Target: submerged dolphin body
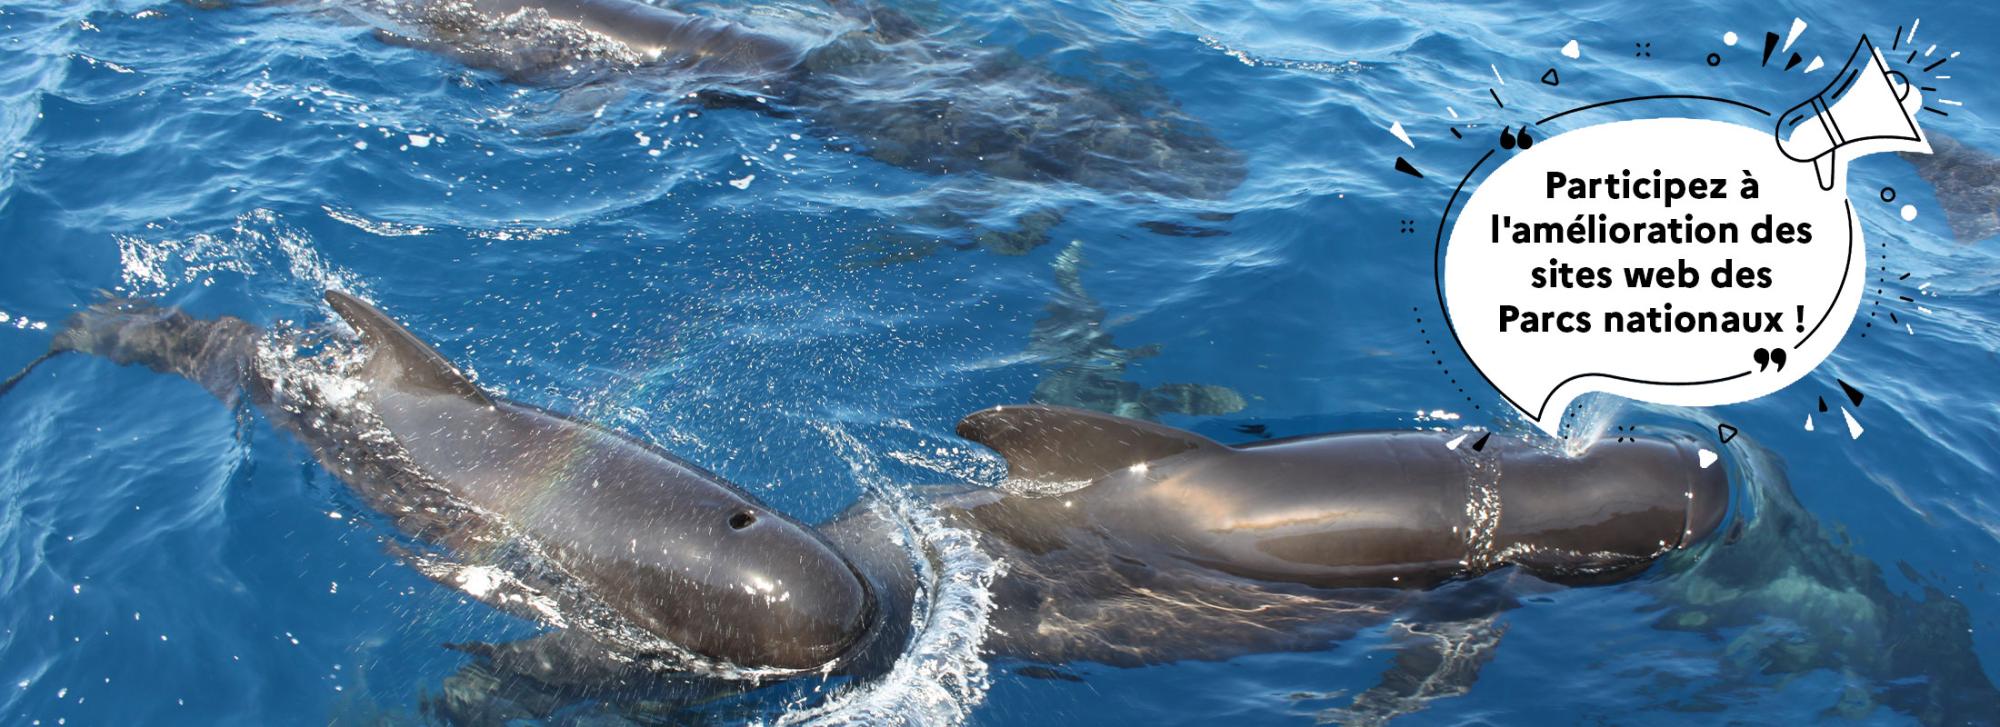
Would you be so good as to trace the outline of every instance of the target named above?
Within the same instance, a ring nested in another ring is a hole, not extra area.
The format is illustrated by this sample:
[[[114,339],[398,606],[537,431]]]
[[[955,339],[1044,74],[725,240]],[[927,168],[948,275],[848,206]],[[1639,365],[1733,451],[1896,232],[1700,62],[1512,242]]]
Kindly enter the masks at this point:
[[[768,79],[788,72],[802,62],[803,49],[775,37],[706,16],[684,13],[633,0],[424,0],[397,9],[398,17],[408,17],[425,35],[417,38],[387,34],[384,39],[434,49],[524,80],[538,78],[555,71],[555,66],[585,56],[725,79]],[[616,47],[579,48],[587,39],[608,40]]]
[[[1007,180],[1068,183],[1111,193],[1144,192],[1213,200],[1232,190],[1246,177],[1242,157],[1156,92],[1113,94],[1093,84],[1061,76],[1002,51],[961,48],[925,37],[906,20],[887,11],[852,9],[867,26],[827,38],[827,31],[764,30],[633,0],[419,0],[393,13],[398,30],[383,35],[391,41],[430,49],[529,82],[572,84],[596,64],[669,76],[705,103],[802,117],[858,151],[890,164],[934,175],[972,171]]]
[[[1879,562],[1857,551],[1843,533],[1815,519],[1795,495],[1780,455],[1754,443],[1741,441],[1739,461],[1749,487],[1744,488],[1745,505],[1754,515],[1738,522],[1697,564],[1673,566],[1671,576],[1646,585],[1661,597],[1657,628],[1705,634],[1720,644],[1723,658],[1716,672],[1700,681],[1699,698],[1667,704],[1670,709],[1704,713],[1812,674],[1834,675],[1838,688],[1804,690],[1821,701],[1802,703],[1824,718],[1874,720],[1884,711],[1907,716],[1925,725],[2000,724],[2000,697],[1990,661],[1983,668],[1972,637],[1975,615],[1966,602],[1906,563],[1899,563],[1908,587],[1895,587]],[[1651,676],[1676,691],[1685,688],[1687,674],[1666,667]]]
[[[1899,156],[1914,166],[1920,178],[1932,186],[1954,238],[1960,243],[1969,244],[1986,239],[2000,232],[2000,157],[1940,133],[1929,133],[1925,135],[1932,145],[1932,153],[1922,154],[1900,151]]]
[[[991,409],[964,418],[957,433],[1003,454],[1012,480],[1033,481],[1040,496],[965,487],[930,496],[930,505],[1009,565],[994,587],[990,654],[1047,663],[1081,661],[1133,665],[1320,647],[1431,595],[1448,599],[1487,572],[1510,565],[1557,584],[1621,579],[1715,531],[1729,509],[1728,479],[1721,466],[1702,467],[1690,442],[1648,438],[1604,444],[1572,459],[1496,434],[1482,446],[1453,446],[1451,432],[1369,432],[1322,435],[1226,446],[1182,430],[1090,411],[1032,405]],[[299,437],[330,470],[405,531],[446,548],[450,561],[495,570],[504,586],[470,583],[447,566],[425,571],[494,604],[515,607],[561,630],[526,644],[468,648],[501,671],[559,694],[645,694],[681,664],[658,656],[681,650],[734,665],[794,672],[822,665],[864,675],[886,668],[907,638],[917,579],[884,503],[868,500],[816,530],[787,519],[706,471],[622,434],[486,394],[405,329],[357,298],[329,291],[328,304],[362,335],[363,362],[345,373],[363,392],[342,398],[310,396],[260,362],[260,330],[238,319],[197,320],[175,310],[129,301],[100,304],[74,317],[52,346],[184,375],[225,399],[244,392],[275,424]]]
[[[1165,414],[1218,415],[1240,411],[1248,404],[1239,392],[1220,385],[1189,383],[1168,383],[1147,387],[1127,378],[1132,365],[1159,354],[1162,347],[1156,344],[1128,347],[1118,345],[1106,320],[1107,310],[1083,287],[1082,270],[1086,265],[1082,241],[1073,241],[1051,261],[1055,290],[1042,318],[1035,321],[1025,355],[1041,363],[1045,370],[1030,398],[1030,403],[1059,405],[1105,412],[1129,418],[1151,421]]]

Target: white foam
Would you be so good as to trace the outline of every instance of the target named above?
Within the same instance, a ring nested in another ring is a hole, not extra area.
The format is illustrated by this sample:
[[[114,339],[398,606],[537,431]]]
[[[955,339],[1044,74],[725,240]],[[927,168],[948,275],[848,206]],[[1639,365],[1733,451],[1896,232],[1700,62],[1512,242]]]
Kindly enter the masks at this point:
[[[321,209],[331,218],[379,236],[390,237],[417,236],[429,234],[432,230],[424,225],[398,223],[373,220],[352,212],[323,205]]]
[[[186,284],[212,285],[218,275],[228,273],[250,277],[275,274],[301,297],[315,299],[326,289],[363,290],[359,279],[324,262],[308,234],[287,224],[274,212],[259,209],[240,215],[227,233],[217,234],[199,233],[183,238],[149,239],[134,235],[118,235],[114,239],[119,251],[121,270],[120,292],[143,297],[158,297]]]
[[[1364,68],[1359,61],[1351,60],[1343,62],[1313,61],[1277,58],[1264,58],[1226,44],[1221,39],[1210,36],[1200,36],[1197,41],[1212,49],[1226,54],[1246,66],[1279,68],[1332,75],[1337,75],[1360,71]]]
[[[466,593],[476,598],[483,598],[497,588],[506,577],[496,568],[489,566],[470,566],[459,570],[454,579],[455,584]]]
[[[914,636],[887,675],[845,688],[820,704],[796,709],[777,718],[778,725],[960,725],[983,700],[990,685],[988,666],[980,655],[993,603],[990,586],[1004,567],[985,553],[972,533],[948,526],[928,507],[911,501],[901,489],[891,489],[873,463],[877,455],[835,424],[821,424],[821,430],[831,439],[856,475],[901,526],[899,542],[908,550],[921,584],[913,617]]]

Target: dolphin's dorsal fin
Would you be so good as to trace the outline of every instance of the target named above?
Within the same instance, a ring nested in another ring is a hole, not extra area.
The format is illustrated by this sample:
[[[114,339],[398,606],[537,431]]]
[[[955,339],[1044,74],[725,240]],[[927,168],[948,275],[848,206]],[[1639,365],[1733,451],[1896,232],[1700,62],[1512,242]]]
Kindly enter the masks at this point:
[[[487,405],[492,403],[476,385],[434,350],[371,304],[338,290],[328,290],[324,297],[329,306],[360,334],[364,342],[370,346],[369,363],[371,367],[392,367],[394,372],[382,371],[383,375],[393,376],[398,384],[456,395]]]
[[[1200,449],[1224,449],[1223,445],[1186,431],[1151,423],[1087,410],[1043,405],[1001,406],[970,414],[958,423],[956,431],[962,437],[994,449],[1006,459],[1011,478],[1056,482],[1089,481],[1134,465]]]

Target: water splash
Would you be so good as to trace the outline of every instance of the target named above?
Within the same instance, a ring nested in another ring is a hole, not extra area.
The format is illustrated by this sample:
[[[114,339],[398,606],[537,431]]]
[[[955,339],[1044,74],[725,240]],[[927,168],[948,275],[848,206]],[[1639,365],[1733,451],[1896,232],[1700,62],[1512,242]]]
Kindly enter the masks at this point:
[[[1278,68],[1330,75],[1343,75],[1362,71],[1367,68],[1361,62],[1353,60],[1342,62],[1313,61],[1281,58],[1265,58],[1231,46],[1216,37],[1204,35],[1199,38],[1199,42],[1213,50],[1221,52],[1235,59],[1246,66]]]
[[[428,235],[432,230],[428,227],[420,224],[405,224],[371,219],[351,211],[322,205],[321,209],[332,219],[381,237],[399,237]]]
[[[1567,437],[1562,440],[1562,453],[1571,457],[1579,457],[1597,443],[1611,427],[1616,417],[1624,411],[1626,399],[1618,397],[1598,394],[1585,397],[1577,404],[1573,417],[1567,426]]]
[[[315,298],[327,288],[359,293],[367,288],[358,277],[326,262],[307,233],[288,224],[275,212],[259,208],[238,216],[229,232],[216,235],[201,232],[185,238],[148,239],[135,235],[116,235],[121,267],[121,282],[116,292],[139,297],[159,297],[187,284],[214,285],[218,274],[233,273],[246,277],[275,274],[288,291]]]
[[[891,487],[874,463],[873,451],[835,423],[821,423],[817,427],[834,445],[851,470],[898,524],[900,539],[918,572],[919,588],[912,618],[914,634],[905,650],[885,676],[841,691],[819,705],[790,711],[776,719],[777,725],[961,725],[990,689],[989,670],[980,654],[993,604],[990,587],[1005,565],[985,554],[973,533],[946,525],[932,510],[911,500],[905,491]]]
[[[11,314],[0,309],[0,327],[10,326],[17,329],[26,330],[46,330],[49,326],[48,322],[29,318],[28,316]]]

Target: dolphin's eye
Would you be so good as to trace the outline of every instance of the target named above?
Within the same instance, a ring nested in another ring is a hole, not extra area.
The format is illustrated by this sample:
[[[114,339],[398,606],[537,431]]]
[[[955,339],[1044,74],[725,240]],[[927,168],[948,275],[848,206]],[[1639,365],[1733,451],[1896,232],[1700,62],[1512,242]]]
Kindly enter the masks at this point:
[[[747,510],[740,511],[731,516],[729,520],[729,525],[732,529],[739,530],[747,528],[756,522],[757,518],[756,513]]]

